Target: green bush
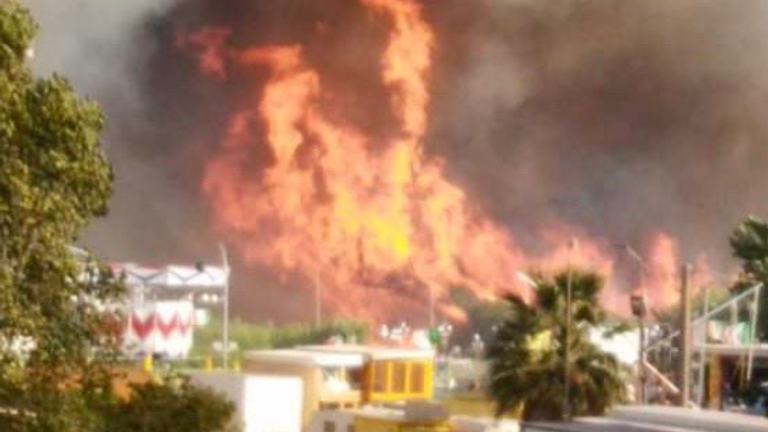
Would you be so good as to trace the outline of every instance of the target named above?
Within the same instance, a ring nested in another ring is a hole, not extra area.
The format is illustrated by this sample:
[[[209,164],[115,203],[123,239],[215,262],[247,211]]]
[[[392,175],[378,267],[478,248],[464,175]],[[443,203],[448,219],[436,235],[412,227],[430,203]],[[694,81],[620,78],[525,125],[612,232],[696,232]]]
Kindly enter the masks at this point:
[[[132,386],[133,393],[130,400],[117,401],[104,410],[103,432],[223,432],[232,430],[231,421],[236,407],[224,397],[210,390],[193,386],[186,377],[176,377],[161,383],[153,382]]]
[[[236,342],[241,352],[261,349],[282,348],[289,348],[301,345],[323,344],[335,336],[342,336],[346,342],[355,341],[363,344],[368,338],[368,330],[366,325],[357,321],[345,320],[334,321],[319,327],[301,324],[296,324],[279,327],[249,323],[239,320],[233,320],[230,324],[230,340]],[[222,323],[220,319],[216,318],[206,326],[196,330],[192,356],[198,357],[210,354],[212,345],[222,337]]]

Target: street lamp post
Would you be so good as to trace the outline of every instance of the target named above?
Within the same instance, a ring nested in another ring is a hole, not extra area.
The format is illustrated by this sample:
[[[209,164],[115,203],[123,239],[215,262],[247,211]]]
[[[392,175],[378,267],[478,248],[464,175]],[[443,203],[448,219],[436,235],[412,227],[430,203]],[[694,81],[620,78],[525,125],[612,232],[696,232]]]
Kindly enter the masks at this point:
[[[436,327],[436,316],[435,305],[436,301],[435,297],[436,297],[434,285],[433,283],[430,283],[429,288],[429,328],[433,331]]]
[[[223,267],[225,272],[225,278],[223,298],[223,369],[227,372],[229,365],[229,351],[230,347],[229,340],[229,306],[230,302],[229,289],[229,281],[230,271],[227,250],[224,244],[221,244],[220,247]]]
[[[635,294],[631,296],[631,306],[633,315],[638,319],[639,329],[639,348],[638,369],[640,385],[639,390],[639,400],[641,404],[645,403],[646,384],[645,365],[645,318],[647,311],[647,309],[644,296],[640,294]]]
[[[645,318],[647,314],[645,273],[647,266],[643,257],[630,245],[626,243],[619,245],[631,258],[637,262],[640,276],[640,292],[631,296],[631,304],[632,312],[638,321],[639,336],[638,353],[638,372],[639,384],[638,399],[641,405],[646,403],[646,380],[647,380],[645,368],[646,358],[645,345],[646,347],[646,327]]]
[[[315,297],[314,302],[315,309],[314,313],[315,317],[315,327],[319,329],[322,324],[322,287],[320,279],[320,270],[316,268],[315,271],[315,281],[314,279]]]
[[[566,291],[566,325],[565,329],[564,366],[564,388],[565,392],[564,409],[564,416],[567,420],[571,418],[570,389],[570,372],[571,352],[570,348],[571,342],[571,332],[573,309],[572,289],[573,279],[572,253],[578,246],[576,239],[571,239],[568,246],[568,271]]]

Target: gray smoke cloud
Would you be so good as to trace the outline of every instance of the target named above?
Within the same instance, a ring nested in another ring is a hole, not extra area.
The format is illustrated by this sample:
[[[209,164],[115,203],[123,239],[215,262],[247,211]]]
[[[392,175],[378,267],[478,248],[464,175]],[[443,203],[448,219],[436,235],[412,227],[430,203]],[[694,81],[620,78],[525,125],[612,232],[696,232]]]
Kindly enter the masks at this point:
[[[768,205],[762,185],[768,178],[764,167],[768,157],[765,125],[768,54],[762,48],[768,40],[768,6],[765,2],[667,1],[479,1],[450,16],[465,28],[457,39],[464,44],[459,54],[443,53],[452,60],[441,78],[450,87],[439,93],[431,143],[436,153],[447,154],[453,171],[497,217],[522,231],[553,220],[563,220],[584,228],[596,236],[642,244],[654,231],[666,231],[679,239],[688,258],[706,252],[718,267],[728,263],[727,234],[749,213],[766,214]],[[465,19],[459,15],[469,9],[479,10]],[[453,44],[443,42],[443,51],[451,50]],[[455,37],[446,31],[448,42]]]
[[[104,142],[116,172],[115,193],[109,218],[95,223],[82,242],[109,260],[134,260],[151,263],[172,260],[192,260],[212,254],[216,257],[216,245],[211,243],[197,198],[196,185],[189,185],[184,164],[195,165],[182,153],[170,150],[175,143],[157,141],[150,107],[158,101],[147,89],[147,69],[164,42],[155,37],[151,24],[169,12],[177,0],[66,0],[23,0],[22,4],[31,10],[41,29],[35,44],[34,70],[42,76],[58,73],[65,75],[81,94],[98,102],[106,113],[108,125]]]
[[[731,265],[726,236],[748,214],[768,215],[768,125],[768,5],[758,0],[733,2],[689,0],[424,0],[425,14],[438,35],[427,151],[446,159],[449,175],[528,249],[536,250],[539,230],[554,222],[564,221],[608,242],[631,242],[641,249],[655,232],[668,232],[679,240],[687,258],[707,253],[716,269]],[[352,0],[230,0],[139,1],[69,0],[24,0],[44,27],[37,44],[36,68],[42,73],[58,70],[72,79],[78,89],[101,102],[109,117],[108,147],[119,178],[111,215],[90,231],[85,242],[110,258],[162,261],[209,255],[216,240],[198,185],[205,162],[216,150],[228,114],[245,103],[253,104],[264,75],[235,73],[227,83],[214,82],[199,75],[193,56],[177,48],[176,35],[209,26],[231,27],[234,45],[302,44],[328,87],[347,108],[338,113],[373,135],[388,133],[393,120],[381,107],[387,97],[378,77],[378,60],[386,32]],[[266,317],[273,302],[260,302],[285,292],[264,269],[239,268],[240,311]],[[298,316],[305,305],[297,298],[287,315]],[[255,154],[262,164],[268,155]]]

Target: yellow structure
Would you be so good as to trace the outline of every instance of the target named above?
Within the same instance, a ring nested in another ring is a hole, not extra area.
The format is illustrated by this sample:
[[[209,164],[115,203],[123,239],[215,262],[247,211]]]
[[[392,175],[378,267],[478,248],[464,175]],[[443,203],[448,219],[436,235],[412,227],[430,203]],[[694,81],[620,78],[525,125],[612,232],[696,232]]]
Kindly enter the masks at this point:
[[[443,402],[450,415],[453,415],[476,418],[497,418],[496,402],[492,400],[482,391],[473,391],[454,395]],[[518,420],[522,417],[523,405],[521,405],[500,417],[504,419]]]
[[[401,409],[397,409],[377,407],[368,407],[360,409],[335,411],[320,411],[315,414],[307,432],[451,432],[455,430],[446,412],[438,406],[426,405],[413,409],[412,404],[407,404]]]
[[[354,416],[354,430],[360,432],[451,432],[453,429],[450,423],[444,420],[440,421],[413,421],[399,415],[388,415],[368,413],[363,412]]]
[[[433,395],[433,379],[434,373],[432,360],[423,359],[393,359],[389,360],[381,359],[366,363],[364,371],[364,389],[363,398],[365,402],[374,404],[381,403],[412,401],[416,400],[421,401],[431,400]]]
[[[428,401],[433,398],[434,388],[434,352],[430,350],[389,348],[353,345],[303,347],[307,351],[358,355],[362,357],[363,364],[361,381],[362,403],[372,405],[387,403],[417,401]]]
[[[302,379],[304,390],[302,423],[306,429],[314,412],[324,410],[355,409],[365,405],[431,400],[433,396],[434,352],[430,350],[397,349],[352,345],[330,345],[301,347],[289,350],[253,351],[244,356],[242,367],[245,373],[259,375],[294,376]]]
[[[329,409],[357,408],[361,402],[361,393],[359,387],[354,380],[355,372],[363,368],[362,356],[295,350],[273,350],[271,351],[256,351],[245,354],[242,367],[245,373],[264,376],[282,376],[297,377],[301,379],[303,384],[302,426],[307,427],[315,411]]]
[[[144,371],[151,374],[154,370],[154,357],[151,355],[145,355],[142,361],[142,367]]]

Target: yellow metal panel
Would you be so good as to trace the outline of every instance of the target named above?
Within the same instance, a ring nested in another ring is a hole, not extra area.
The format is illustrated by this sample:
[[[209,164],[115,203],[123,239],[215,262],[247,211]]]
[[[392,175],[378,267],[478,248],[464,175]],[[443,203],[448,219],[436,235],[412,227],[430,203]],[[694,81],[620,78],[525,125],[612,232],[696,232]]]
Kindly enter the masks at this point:
[[[367,418],[359,417],[355,419],[355,432],[399,432],[400,426],[398,423],[381,419]]]
[[[406,363],[405,374],[405,383],[404,388],[406,393],[411,394],[413,394],[413,389],[411,389],[411,381],[413,362],[408,362]]]
[[[386,419],[380,419],[364,417],[357,417],[355,420],[355,431],[358,432],[451,432],[452,429],[450,424],[442,422],[431,424],[414,424],[401,421]]]
[[[362,393],[362,399],[363,403],[369,403],[372,401],[372,397],[374,386],[374,369],[371,363],[366,363],[363,368]]]
[[[487,417],[491,418],[496,416],[496,403],[492,400],[483,391],[475,391],[452,396],[442,403],[451,416],[455,415],[474,417]],[[522,404],[508,413],[506,413],[501,417],[512,419],[520,419],[522,414]]]
[[[369,390],[367,400],[371,402],[383,403],[409,401],[426,400],[431,400],[433,396],[434,366],[432,361],[425,360],[421,361],[403,361],[398,363],[405,365],[405,377],[406,381],[405,392],[393,392],[396,387],[392,381],[394,377],[393,369],[395,363],[391,361],[376,363],[386,365],[387,377],[387,382],[386,391],[375,391],[375,387],[371,384]],[[413,368],[419,365],[422,367],[424,372],[422,377],[423,383],[421,391],[416,391],[411,384],[411,379],[413,372]],[[373,370],[376,366],[372,364],[371,369]]]
[[[453,430],[452,425],[445,423],[439,423],[437,424],[428,424],[424,425],[408,424],[402,425],[399,432],[452,432]]]
[[[424,378],[425,382],[424,387],[424,396],[426,400],[431,400],[434,395],[434,365],[433,361],[426,361],[423,363],[424,367]]]

